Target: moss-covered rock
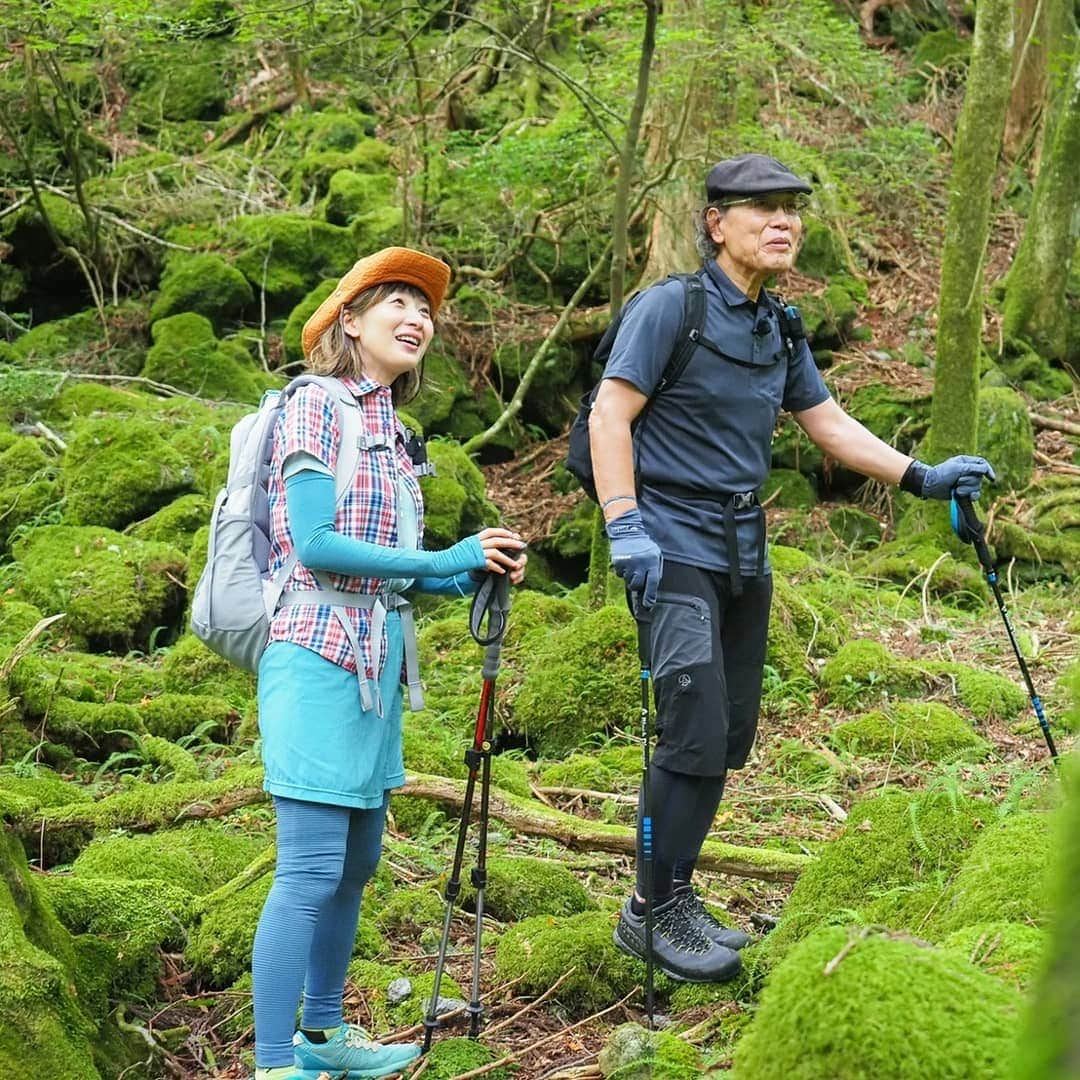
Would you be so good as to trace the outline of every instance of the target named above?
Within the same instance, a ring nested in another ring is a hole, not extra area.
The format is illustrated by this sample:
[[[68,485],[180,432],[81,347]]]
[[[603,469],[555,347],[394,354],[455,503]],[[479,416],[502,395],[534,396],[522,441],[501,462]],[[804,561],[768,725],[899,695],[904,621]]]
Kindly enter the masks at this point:
[[[195,915],[192,895],[174,884],[152,881],[78,878],[72,875],[52,875],[44,879],[45,892],[60,921],[72,932],[93,934],[110,944],[117,964],[110,989],[114,996],[126,999],[149,997],[153,992],[155,978],[160,968],[160,948],[183,948],[185,930]]]
[[[217,331],[243,313],[244,308],[253,303],[254,295],[251,286],[245,277],[219,255],[206,252],[188,254],[175,254],[169,261],[160,283],[158,295],[150,309],[150,321],[155,322],[166,317],[192,311],[206,317]]]
[[[941,941],[941,947],[954,952],[976,966],[1021,991],[1027,991],[1041,966],[1046,952],[1046,931],[1023,923],[998,920],[970,925],[948,935]]]
[[[47,454],[38,440],[21,436],[0,453],[0,551],[6,550],[11,540],[27,527],[59,520],[61,492],[57,479],[58,470],[54,458]]]
[[[119,529],[154,512],[191,486],[194,475],[185,458],[166,441],[157,425],[148,420],[100,418],[83,420],[76,428],[65,459],[64,482],[66,497],[65,520],[72,525],[98,525]]]
[[[823,222],[812,219],[805,223],[802,243],[799,249],[797,264],[800,272],[819,279],[828,280],[834,275],[845,273],[847,267],[843,244],[836,232]]]
[[[193,895],[203,895],[231,880],[268,847],[270,841],[266,836],[244,832],[217,824],[198,822],[149,834],[107,836],[98,838],[81,852],[71,868],[76,877],[159,881],[177,886]]]
[[[970,61],[971,51],[971,39],[961,38],[953,25],[923,34],[918,41],[911,59],[911,75],[908,81],[908,94],[913,101],[921,97],[937,96],[955,86],[962,80]]]
[[[560,863],[528,856],[494,855],[487,861],[488,879],[485,894],[485,913],[500,921],[513,922],[539,915],[568,916],[595,909],[595,905],[585,889],[572,872]],[[475,901],[475,890],[467,883],[462,889],[462,903],[472,905]]]
[[[180,551],[186,551],[191,547],[193,538],[198,531],[208,525],[213,505],[209,497],[200,493],[190,493],[173,500],[146,518],[131,525],[127,530],[130,535],[141,540],[164,543]]]
[[[450,1080],[491,1064],[500,1057],[497,1053],[482,1043],[465,1037],[440,1038],[425,1057],[426,1063],[424,1073],[431,1080]],[[503,1067],[485,1072],[485,1076],[498,1080],[505,1080],[514,1074],[510,1067]]]
[[[404,936],[409,939],[418,939],[421,933],[441,924],[445,911],[445,901],[440,893],[431,888],[397,889],[378,909],[374,917],[375,924],[382,933]]]
[[[167,692],[139,703],[138,712],[141,724],[149,734],[169,740],[177,740],[196,733],[203,739],[224,740],[240,719],[239,709],[226,699],[207,695]]]
[[[23,601],[12,599],[6,599],[0,607],[0,650],[16,645],[26,637],[43,617],[41,611],[33,605]]]
[[[883,711],[874,711],[837,726],[830,737],[836,745],[853,753],[874,757],[886,757],[910,764],[922,761],[937,762],[956,759],[977,760],[985,757],[991,748],[989,743],[974,732],[969,722],[947,706],[936,702],[900,701]]]
[[[141,129],[149,131],[168,130],[172,135],[183,122],[197,122],[200,134],[206,123],[223,115],[229,95],[229,61],[221,43],[213,40],[190,41],[158,44],[144,52],[126,73],[129,79],[136,78],[142,84],[132,98],[130,107]],[[138,73],[132,69],[136,63],[144,70]]]
[[[328,195],[332,177],[341,171],[382,176],[384,186],[375,189],[385,193],[388,176],[393,172],[389,168],[392,150],[388,144],[361,132],[356,138],[353,133],[345,134],[346,129],[338,120],[333,125],[341,135],[331,142],[319,135],[315,143],[308,142],[308,152],[291,163],[288,172],[291,199],[298,205],[314,197],[321,198]]]
[[[581,500],[554,523],[552,535],[540,544],[541,548],[565,559],[580,557],[588,554],[591,548],[593,528],[596,509],[594,504],[587,500]]]
[[[297,365],[302,363],[304,359],[302,344],[302,330],[304,325],[322,303],[336,288],[338,278],[326,278],[306,294],[291,310],[282,333],[282,343],[286,363]]]
[[[257,403],[264,390],[278,385],[277,380],[256,369],[244,347],[236,342],[216,340],[211,322],[202,315],[190,312],[159,319],[152,327],[153,344],[149,351],[141,375],[207,399]]]
[[[92,796],[85,788],[65,780],[49,770],[37,767],[30,776],[6,770],[0,771],[0,814],[29,815],[45,807],[66,805],[91,801]]]
[[[798,305],[807,338],[820,362],[821,350],[834,348],[851,338],[860,304],[866,301],[866,290],[864,285],[845,274],[832,275],[829,283],[820,295],[807,294],[799,298]]]
[[[425,355],[423,369],[423,387],[418,397],[409,403],[408,410],[420,424],[425,432],[431,434],[446,434],[450,427],[449,420],[456,404],[463,400],[472,400],[473,394],[469,381],[460,364],[436,341]]]
[[[608,1080],[691,1080],[703,1074],[701,1051],[668,1031],[650,1031],[633,1022],[618,1026],[608,1037],[599,1055],[598,1064],[602,1075]]]
[[[636,627],[626,607],[610,606],[580,616],[559,630],[534,640],[531,662],[514,697],[512,724],[516,730],[528,736],[531,745],[544,756],[557,757],[583,745],[591,737],[603,733],[636,714],[639,703]]]
[[[824,848],[819,859],[809,865],[800,876],[784,908],[779,927],[765,939],[767,950],[775,958],[822,924],[848,920],[879,905],[873,916],[895,929],[917,929],[927,908],[911,912],[904,907],[918,886],[925,883],[940,889],[946,879],[960,864],[977,831],[993,812],[987,803],[965,798],[951,799],[941,792],[915,795],[888,788],[883,793],[860,802],[851,808],[843,834]],[[925,902],[928,908],[940,892],[936,892]]]
[[[882,537],[883,525],[876,517],[855,507],[845,505],[828,510],[827,519],[830,532],[846,547],[858,549],[872,547],[879,543]]]
[[[773,599],[771,608],[766,660],[782,677],[789,678],[806,674],[810,656],[824,656],[834,652],[848,633],[846,621],[831,605],[810,591],[794,584],[783,574],[774,571],[773,580]]]
[[[1034,437],[1027,406],[1022,398],[1013,390],[1001,386],[980,389],[978,400],[978,439],[977,452],[992,463],[997,479],[994,491],[1020,491],[1027,487],[1033,475],[1034,459]]]
[[[642,977],[642,965],[619,951],[612,941],[613,917],[604,911],[587,912],[562,919],[544,915],[523,920],[510,928],[501,938],[496,948],[494,967],[496,979],[500,982],[522,979],[517,985],[520,993],[535,995],[543,993],[573,967],[573,972],[556,991],[557,999],[574,1014],[585,1015],[609,1005],[629,992]],[[661,976],[657,981],[658,987],[667,981]]]
[[[927,432],[929,425],[930,393],[920,388],[909,388],[876,382],[855,389],[847,405],[848,411],[874,434],[905,453],[911,453]]]
[[[928,661],[924,666],[927,671],[947,675],[954,685],[959,702],[979,721],[1013,720],[1028,707],[1028,698],[1025,690],[1011,679],[997,672],[972,667],[966,664],[943,661]]]
[[[821,672],[821,683],[831,700],[846,706],[873,703],[884,697],[909,697],[918,695],[926,689],[926,676],[917,666],[894,655],[881,643],[868,639],[857,639],[847,642],[827,661]]]
[[[791,508],[809,508],[815,505],[817,501],[816,494],[809,480],[796,470],[786,469],[773,469],[760,491],[762,501],[769,499],[772,506]]]
[[[1018,339],[1007,339],[998,361],[999,370],[1004,373],[1009,383],[1023,393],[1037,400],[1052,400],[1070,393],[1073,388],[1072,380],[1067,372],[1053,366],[1048,358],[1040,354],[1029,342]]]
[[[118,307],[106,307],[104,325],[98,311],[93,309],[39,324],[18,338],[13,348],[16,361],[24,366],[100,374],[135,375],[140,368],[145,350],[146,312],[136,303],[126,303]]]
[[[270,315],[285,314],[325,277],[337,279],[351,267],[358,254],[357,243],[348,229],[297,214],[276,213],[267,215],[241,216],[228,224],[223,237],[224,248],[232,254],[232,263],[249,282],[256,296],[264,292]]]
[[[973,845],[932,913],[926,932],[943,934],[979,923],[1000,919],[1036,924],[1045,923],[1049,915],[1049,894],[1047,874],[1053,855],[1053,826],[1051,816],[1041,812],[1018,812],[1002,818],[984,830]]]
[[[243,708],[255,695],[255,680],[253,675],[238,668],[211,651],[192,634],[185,634],[166,652],[162,665],[161,673],[163,688],[170,694],[203,696],[228,702],[233,708]]]
[[[66,612],[65,629],[97,648],[125,651],[132,648],[146,648],[156,627],[171,625],[183,602],[177,582],[183,578],[183,555],[166,545],[140,541],[98,526],[54,526],[38,527],[12,547],[20,568],[18,593],[47,614]]]
[[[434,984],[434,972],[430,970],[414,974],[407,968],[377,962],[361,957],[350,962],[347,975],[348,981],[365,993],[366,1004],[373,1018],[373,1027],[377,1030],[406,1027],[420,1022],[425,1016]],[[411,992],[397,1004],[390,1005],[385,994],[392,981],[403,976],[410,978]],[[445,972],[440,985],[440,998],[464,1000],[467,996],[454,978]],[[361,931],[365,924],[361,919]]]
[[[827,1076],[834,1080],[892,1076],[913,1080],[937,1080],[966,1077],[1005,1078],[1020,999],[1016,991],[949,952],[922,947],[910,938],[873,933],[853,938],[842,928],[824,928],[802,943],[771,976],[749,1029],[736,1046],[733,1073],[740,1080],[802,1080]]]
[[[499,523],[501,517],[496,507],[487,499],[483,474],[457,443],[436,438],[428,443],[429,457],[436,467],[436,475],[421,478],[425,510],[425,534],[427,545],[434,548],[448,546],[462,537]]]

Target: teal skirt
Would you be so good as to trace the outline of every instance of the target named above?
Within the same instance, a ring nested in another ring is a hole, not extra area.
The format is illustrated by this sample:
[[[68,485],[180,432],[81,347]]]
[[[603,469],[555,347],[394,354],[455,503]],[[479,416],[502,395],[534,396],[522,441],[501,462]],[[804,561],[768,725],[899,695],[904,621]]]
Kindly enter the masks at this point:
[[[258,700],[262,758],[265,772],[264,789],[273,794],[300,800],[365,809],[382,807],[386,791],[403,785],[405,777],[402,750],[402,690],[400,679],[403,646],[399,620],[392,613],[387,620],[388,653],[379,683],[383,716],[361,708],[357,676],[303,647],[287,642],[271,642],[261,657],[258,676]]]

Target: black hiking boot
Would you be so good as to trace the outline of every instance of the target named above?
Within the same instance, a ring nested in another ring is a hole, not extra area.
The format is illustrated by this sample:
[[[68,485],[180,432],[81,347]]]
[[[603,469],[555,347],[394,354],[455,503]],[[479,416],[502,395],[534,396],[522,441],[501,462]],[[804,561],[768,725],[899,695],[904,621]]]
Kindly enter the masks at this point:
[[[675,980],[685,982],[723,982],[735,977],[741,969],[741,959],[737,952],[713,942],[695,922],[686,917],[681,896],[674,896],[653,910],[653,957],[656,968]],[[614,942],[622,951],[643,960],[646,956],[645,916],[634,914],[629,898],[623,905],[614,934]]]
[[[730,950],[739,950],[750,944],[751,938],[747,934],[739,930],[726,927],[716,919],[704,904],[691,885],[687,883],[676,887],[674,895],[681,903],[684,917],[695,923],[702,932],[712,941],[718,945]]]

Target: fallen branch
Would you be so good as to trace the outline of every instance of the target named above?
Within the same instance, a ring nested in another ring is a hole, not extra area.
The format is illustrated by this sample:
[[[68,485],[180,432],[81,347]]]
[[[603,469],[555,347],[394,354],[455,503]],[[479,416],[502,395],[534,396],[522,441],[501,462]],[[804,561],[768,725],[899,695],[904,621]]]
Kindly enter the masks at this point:
[[[1034,412],[1029,412],[1029,417],[1033,427],[1043,430],[1050,430],[1080,437],[1080,424],[1065,420],[1043,416]]]
[[[251,129],[273,114],[283,112],[290,108],[297,99],[297,94],[293,92],[287,92],[280,95],[272,102],[260,109],[255,110],[245,115],[236,123],[217,138],[214,143],[217,148],[224,148],[246,136]]]

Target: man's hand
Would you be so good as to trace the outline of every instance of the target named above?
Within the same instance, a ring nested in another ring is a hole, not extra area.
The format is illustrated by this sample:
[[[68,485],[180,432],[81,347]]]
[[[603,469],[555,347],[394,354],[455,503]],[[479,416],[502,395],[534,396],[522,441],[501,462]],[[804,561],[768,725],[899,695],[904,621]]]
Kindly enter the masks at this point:
[[[950,458],[935,466],[924,466],[926,471],[922,479],[921,492],[922,498],[949,500],[953,495],[975,499],[979,496],[983,477],[995,482],[996,476],[989,462],[980,456],[958,455]]]
[[[655,603],[662,570],[662,552],[645,530],[639,510],[635,507],[604,525],[611,544],[611,559],[614,570],[624,580],[630,592],[640,594],[642,606],[650,609]]]

